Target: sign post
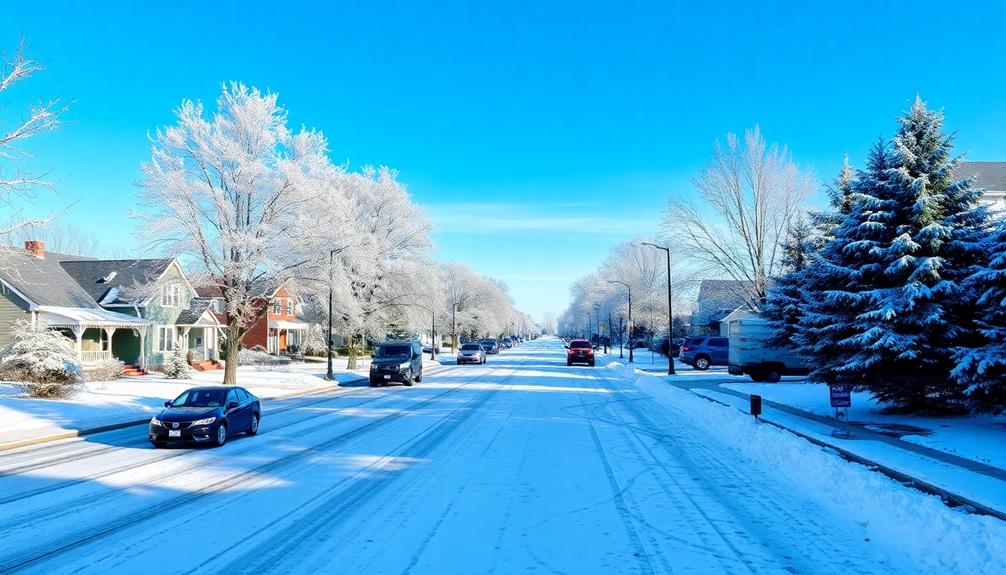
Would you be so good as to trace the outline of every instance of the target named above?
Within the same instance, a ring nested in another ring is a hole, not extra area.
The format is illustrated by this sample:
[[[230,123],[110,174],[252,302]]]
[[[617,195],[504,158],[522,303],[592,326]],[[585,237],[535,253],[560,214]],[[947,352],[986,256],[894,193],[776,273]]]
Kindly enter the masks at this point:
[[[845,419],[845,430],[836,428],[832,432],[832,436],[846,438],[852,437],[851,429],[848,418],[848,408],[851,407],[851,396],[852,386],[846,385],[829,385],[830,402],[836,413],[836,419]]]

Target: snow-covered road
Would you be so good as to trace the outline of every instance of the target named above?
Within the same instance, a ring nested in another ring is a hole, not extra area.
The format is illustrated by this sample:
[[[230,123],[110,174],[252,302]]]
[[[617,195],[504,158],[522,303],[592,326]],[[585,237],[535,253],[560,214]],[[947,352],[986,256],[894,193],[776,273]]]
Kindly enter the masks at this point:
[[[864,524],[831,513],[778,477],[785,473],[747,460],[607,368],[566,367],[563,346],[556,340],[539,340],[491,357],[487,366],[448,366],[430,374],[414,388],[355,388],[266,404],[259,437],[236,438],[221,449],[151,449],[140,427],[0,455],[0,572],[71,573],[525,573],[917,573],[914,561],[870,538]]]

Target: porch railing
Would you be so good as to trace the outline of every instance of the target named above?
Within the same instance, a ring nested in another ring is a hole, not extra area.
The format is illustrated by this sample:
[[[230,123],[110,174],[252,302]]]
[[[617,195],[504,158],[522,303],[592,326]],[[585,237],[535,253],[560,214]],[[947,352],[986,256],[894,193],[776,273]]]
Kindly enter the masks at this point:
[[[80,361],[84,364],[95,363],[112,359],[112,351],[80,351]]]

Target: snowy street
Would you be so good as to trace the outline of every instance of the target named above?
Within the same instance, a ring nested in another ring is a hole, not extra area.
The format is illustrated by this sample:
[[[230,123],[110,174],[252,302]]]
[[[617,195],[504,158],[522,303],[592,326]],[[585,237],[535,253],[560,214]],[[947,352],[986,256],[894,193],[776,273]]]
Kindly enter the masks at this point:
[[[151,449],[142,426],[0,454],[0,572],[63,573],[117,573],[156,572],[395,573],[939,573],[943,568],[898,547],[899,534],[821,505],[812,483],[802,490],[778,468],[743,457],[683,410],[644,392],[613,368],[566,367],[561,341],[545,338],[490,357],[488,365],[439,367],[415,387],[351,388],[265,403],[260,436],[235,439],[220,449]],[[980,572],[994,563],[994,543],[1003,533],[1000,521],[962,515],[936,504],[947,517],[958,518],[988,538],[954,542],[954,551]],[[876,483],[913,507],[926,497],[879,478]],[[845,503],[857,503],[854,484]],[[919,511],[919,526],[929,519]]]

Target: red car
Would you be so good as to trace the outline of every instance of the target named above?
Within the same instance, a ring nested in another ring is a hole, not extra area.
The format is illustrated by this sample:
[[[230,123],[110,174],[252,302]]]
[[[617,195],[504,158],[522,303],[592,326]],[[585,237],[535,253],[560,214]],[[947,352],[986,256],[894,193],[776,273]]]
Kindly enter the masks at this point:
[[[574,362],[585,363],[592,367],[596,364],[593,350],[590,342],[582,339],[574,339],[567,345],[567,366],[572,366]]]

